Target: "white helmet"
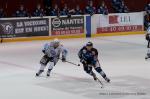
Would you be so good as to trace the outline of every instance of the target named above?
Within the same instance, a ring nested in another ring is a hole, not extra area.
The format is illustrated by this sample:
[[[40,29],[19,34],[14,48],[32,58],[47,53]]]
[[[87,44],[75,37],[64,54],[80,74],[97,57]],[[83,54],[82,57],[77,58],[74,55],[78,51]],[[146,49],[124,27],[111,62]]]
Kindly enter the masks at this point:
[[[56,38],[52,41],[56,44],[60,43],[59,39]]]

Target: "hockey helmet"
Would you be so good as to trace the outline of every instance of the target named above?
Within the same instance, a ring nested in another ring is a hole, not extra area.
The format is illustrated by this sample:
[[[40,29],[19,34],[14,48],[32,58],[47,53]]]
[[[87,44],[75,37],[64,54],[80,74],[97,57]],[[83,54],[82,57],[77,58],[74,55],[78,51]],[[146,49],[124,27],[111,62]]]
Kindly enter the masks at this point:
[[[60,43],[59,39],[56,38],[52,41],[56,44],[59,44]]]
[[[89,42],[85,45],[88,46],[93,46],[93,43],[91,42]]]

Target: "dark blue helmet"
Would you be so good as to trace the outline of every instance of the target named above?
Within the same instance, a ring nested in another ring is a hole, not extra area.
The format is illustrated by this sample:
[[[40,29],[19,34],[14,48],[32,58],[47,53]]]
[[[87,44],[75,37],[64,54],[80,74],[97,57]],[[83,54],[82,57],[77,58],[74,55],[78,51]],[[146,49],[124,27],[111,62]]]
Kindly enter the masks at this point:
[[[89,42],[85,45],[88,46],[93,46],[93,43],[91,42]]]

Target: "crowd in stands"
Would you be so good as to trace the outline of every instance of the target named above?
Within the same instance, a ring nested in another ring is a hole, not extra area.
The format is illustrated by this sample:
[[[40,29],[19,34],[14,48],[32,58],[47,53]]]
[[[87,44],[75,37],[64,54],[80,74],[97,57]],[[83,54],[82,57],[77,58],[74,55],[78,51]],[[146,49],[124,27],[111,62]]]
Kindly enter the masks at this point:
[[[64,4],[64,6],[61,10],[57,4],[55,4],[53,8],[50,6],[48,6],[44,8],[42,8],[40,4],[37,4],[37,5],[34,11],[31,13],[28,12],[27,8],[24,7],[24,5],[20,5],[18,9],[19,10],[15,10],[17,11],[13,13],[11,17],[34,17],[51,16],[58,16],[75,15],[91,14],[90,15],[96,14],[100,14],[107,15],[109,12],[107,7],[104,1],[102,2],[96,7],[93,5],[93,1],[92,0],[88,0],[88,2],[85,8],[86,9],[82,9],[81,10],[80,5],[76,4],[76,7],[74,9],[70,9],[67,4]],[[112,6],[115,13],[128,13],[129,11],[128,7],[125,4],[123,0],[111,0],[112,2]],[[144,21],[145,29],[147,29],[150,24],[150,3],[146,5],[144,10],[146,11],[145,18],[144,16]],[[0,8],[0,18],[4,18],[9,16],[5,16],[7,15],[3,9],[4,8]]]
[[[6,16],[4,11],[1,7],[0,9],[0,18],[4,18]]]
[[[129,11],[128,7],[126,6],[123,0],[112,0],[112,4],[113,8],[114,9],[116,13],[128,13]]]
[[[97,14],[102,14],[107,15],[108,13],[108,9],[104,1],[99,5],[97,6],[99,7],[95,7],[93,6],[93,2],[92,0],[88,0],[87,7],[86,5],[85,9],[80,9],[80,5],[79,7],[78,3],[74,9],[70,9],[67,4],[64,4],[64,6],[61,10],[56,3],[53,8],[50,6],[48,6],[44,8],[42,8],[40,4],[38,4],[34,11],[32,12],[34,13],[28,13],[27,7],[26,9],[24,6],[25,5],[20,5],[18,9],[13,13],[11,17],[29,17],[33,16],[31,17],[42,16],[56,16],[71,15],[75,15],[90,14],[90,15]],[[129,12],[129,11],[127,7],[124,3],[123,0],[112,0],[112,5],[116,13],[125,13]],[[5,11],[1,8],[0,9],[0,18],[6,17]]]
[[[144,22],[145,28],[146,30],[150,25],[150,3],[146,5],[145,8],[146,13],[144,18]]]

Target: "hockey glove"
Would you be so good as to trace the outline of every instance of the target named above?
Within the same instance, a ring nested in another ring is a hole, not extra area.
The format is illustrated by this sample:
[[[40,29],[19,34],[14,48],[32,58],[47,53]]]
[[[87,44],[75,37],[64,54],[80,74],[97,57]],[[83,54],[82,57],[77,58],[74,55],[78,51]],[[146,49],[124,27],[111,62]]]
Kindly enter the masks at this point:
[[[50,62],[54,62],[54,58],[53,57],[49,57]]]
[[[80,61],[85,67],[87,64],[87,62],[83,59],[81,59]]]
[[[43,50],[42,51],[45,55],[45,50]]]
[[[62,60],[62,62],[66,62],[66,58],[63,57]]]

